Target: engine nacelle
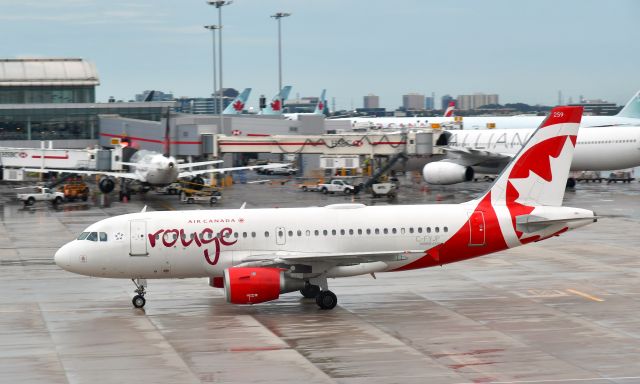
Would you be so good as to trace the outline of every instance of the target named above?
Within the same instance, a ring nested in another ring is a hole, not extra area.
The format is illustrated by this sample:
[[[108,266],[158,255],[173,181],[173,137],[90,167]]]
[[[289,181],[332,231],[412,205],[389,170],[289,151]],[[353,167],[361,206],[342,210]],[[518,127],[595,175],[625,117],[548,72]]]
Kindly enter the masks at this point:
[[[255,304],[269,301],[277,299],[281,293],[286,293],[301,289],[305,287],[305,281],[300,279],[296,279],[285,276],[285,270],[277,268],[252,267],[239,267],[237,268],[229,268],[224,271],[224,281],[225,293],[227,301],[234,304]]]
[[[430,184],[443,185],[455,184],[466,181],[471,181],[474,176],[474,172],[473,168],[450,162],[444,161],[440,161],[436,162],[432,162],[425,165],[423,169],[423,177],[426,182]]]
[[[106,177],[102,177],[99,181],[98,185],[101,192],[104,193],[109,193],[113,191],[115,187],[115,182],[112,178]]]

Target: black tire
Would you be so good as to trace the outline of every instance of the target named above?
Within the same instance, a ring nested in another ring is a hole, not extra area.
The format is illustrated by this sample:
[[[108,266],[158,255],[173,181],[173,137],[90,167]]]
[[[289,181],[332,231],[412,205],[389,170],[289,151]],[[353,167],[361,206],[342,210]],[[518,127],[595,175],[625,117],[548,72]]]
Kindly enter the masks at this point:
[[[566,183],[566,187],[569,188],[574,188],[576,185],[576,180],[573,178],[568,178]]]
[[[194,203],[194,199],[191,197],[187,199],[187,204],[192,204]]]
[[[301,189],[303,192],[307,192],[308,190],[309,189],[305,186],[302,186]]]
[[[345,188],[343,192],[344,192],[345,195],[348,195],[352,193],[352,190],[349,188]]]
[[[321,189],[321,192],[324,194],[328,194],[328,189],[325,187]]]
[[[302,296],[308,299],[316,298],[319,295],[321,291],[320,287],[316,285],[311,284],[307,284],[304,288],[299,291],[302,295]]]
[[[86,202],[88,199],[88,195],[83,195],[82,197],[82,201]]]
[[[59,196],[58,196],[53,200],[53,204],[55,205],[59,205],[58,204],[62,203],[63,199]]]
[[[321,291],[316,298],[316,302],[320,309],[327,310],[333,309],[337,304],[337,297],[333,292],[329,291]]]
[[[213,205],[217,203],[217,198],[213,197],[211,197],[210,200],[210,205]]]
[[[25,204],[28,205],[33,205],[35,202],[35,198],[31,197],[30,197],[26,200]]]
[[[143,308],[146,303],[146,301],[144,297],[140,295],[133,296],[132,303],[134,307],[139,309]]]

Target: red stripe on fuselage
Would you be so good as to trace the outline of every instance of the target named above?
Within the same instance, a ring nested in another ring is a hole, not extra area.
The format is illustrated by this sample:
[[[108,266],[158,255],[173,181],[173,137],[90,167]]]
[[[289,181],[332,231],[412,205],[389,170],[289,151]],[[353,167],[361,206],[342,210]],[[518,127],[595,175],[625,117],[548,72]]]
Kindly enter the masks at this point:
[[[491,192],[489,192],[478,205],[474,211],[483,213],[485,222],[484,221],[485,245],[470,245],[471,233],[470,220],[466,221],[464,225],[449,239],[443,243],[426,251],[425,256],[415,261],[394,270],[397,271],[431,267],[456,262],[476,257],[503,250],[508,248],[500,227],[498,221],[497,215],[491,203]]]

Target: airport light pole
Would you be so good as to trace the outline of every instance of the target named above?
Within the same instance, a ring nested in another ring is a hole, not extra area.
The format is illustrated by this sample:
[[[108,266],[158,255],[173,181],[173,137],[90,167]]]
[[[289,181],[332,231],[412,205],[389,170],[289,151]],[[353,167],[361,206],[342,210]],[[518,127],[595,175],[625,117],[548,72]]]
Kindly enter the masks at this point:
[[[217,80],[216,57],[216,38],[215,34],[216,30],[220,28],[218,25],[207,25],[203,27],[212,31],[212,48],[213,56],[212,54],[213,64],[213,88],[212,97],[215,102],[216,97],[217,87]]]
[[[282,91],[282,61],[281,38],[281,19],[285,17],[291,16],[291,13],[277,12],[276,14],[269,16],[277,20],[278,28],[278,92]]]
[[[219,38],[218,42],[219,62],[219,80],[220,86],[219,95],[220,117],[220,133],[222,133],[223,125],[223,116],[222,112],[224,108],[223,107],[223,81],[222,40],[222,6],[233,4],[233,0],[208,0],[207,3],[214,6],[218,9],[218,34]]]

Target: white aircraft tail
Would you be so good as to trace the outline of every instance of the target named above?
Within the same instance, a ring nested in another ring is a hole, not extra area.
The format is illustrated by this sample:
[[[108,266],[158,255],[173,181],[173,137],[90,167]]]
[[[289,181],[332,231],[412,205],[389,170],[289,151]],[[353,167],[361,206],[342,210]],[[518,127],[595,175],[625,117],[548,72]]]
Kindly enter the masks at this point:
[[[316,105],[316,107],[313,113],[313,114],[317,115],[321,115],[324,114],[324,110],[326,105],[325,97],[326,93],[326,89],[323,89]]]
[[[261,114],[266,115],[281,115],[283,112],[283,104],[287,99],[291,90],[292,86],[284,86],[282,89],[272,100],[261,112]]]
[[[223,112],[224,115],[233,115],[242,114],[252,89],[250,88],[245,88],[233,101],[232,103],[227,106]]]
[[[640,118],[640,91],[638,91],[627,103],[623,109],[616,115],[620,117],[633,118]]]
[[[539,206],[560,206],[563,198],[569,171],[572,160],[579,127],[583,111],[583,107],[572,107],[565,106],[553,108],[548,116],[534,132],[518,153],[501,173],[490,190],[492,205],[506,205],[510,207]]]

